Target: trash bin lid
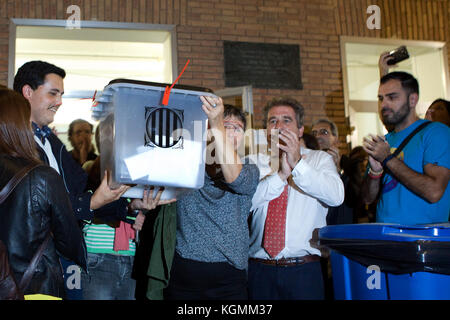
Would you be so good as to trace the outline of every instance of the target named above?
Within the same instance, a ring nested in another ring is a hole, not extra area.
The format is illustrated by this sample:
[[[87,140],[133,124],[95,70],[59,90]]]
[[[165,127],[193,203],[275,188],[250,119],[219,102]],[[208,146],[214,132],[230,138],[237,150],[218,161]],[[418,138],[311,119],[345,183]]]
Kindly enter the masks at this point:
[[[337,225],[323,227],[319,231],[319,239],[359,239],[374,240],[401,241],[410,242],[420,240],[439,241],[450,242],[450,223],[419,225],[408,225],[377,223],[367,223],[365,224],[359,224]]]

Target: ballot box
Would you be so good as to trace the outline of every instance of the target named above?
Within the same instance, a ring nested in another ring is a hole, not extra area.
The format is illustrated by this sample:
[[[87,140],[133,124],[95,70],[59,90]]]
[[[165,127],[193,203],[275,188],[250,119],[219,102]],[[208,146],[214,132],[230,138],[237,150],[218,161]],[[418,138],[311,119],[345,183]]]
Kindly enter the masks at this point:
[[[134,186],[123,197],[140,198],[145,186],[165,187],[162,199],[170,199],[182,192],[200,188],[204,185],[207,126],[207,117],[201,106],[200,96],[215,96],[210,89],[189,86],[175,85],[171,91],[168,105],[161,104],[167,84],[118,79],[110,82],[94,102],[92,109],[92,118],[99,121],[99,137],[102,174],[108,172],[108,182],[112,188],[116,188],[120,183]]]

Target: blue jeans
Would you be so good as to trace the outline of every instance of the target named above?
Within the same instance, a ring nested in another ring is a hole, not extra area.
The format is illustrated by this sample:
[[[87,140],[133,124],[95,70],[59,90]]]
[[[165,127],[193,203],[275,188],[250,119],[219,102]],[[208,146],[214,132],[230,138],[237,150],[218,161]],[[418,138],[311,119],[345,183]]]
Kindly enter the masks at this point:
[[[88,253],[88,275],[84,270],[82,273],[82,287],[84,300],[135,300],[135,295],[136,281],[130,277],[133,269],[134,256],[128,256],[108,254]]]

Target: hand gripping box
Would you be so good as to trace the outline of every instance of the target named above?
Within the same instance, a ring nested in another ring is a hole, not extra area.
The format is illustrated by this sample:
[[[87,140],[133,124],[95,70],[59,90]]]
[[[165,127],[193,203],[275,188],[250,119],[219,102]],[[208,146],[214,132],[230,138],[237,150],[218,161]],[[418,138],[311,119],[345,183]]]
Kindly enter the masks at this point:
[[[111,188],[115,188],[119,184],[136,185],[125,193],[123,197],[141,198],[144,186],[153,186],[166,187],[161,199],[171,199],[181,192],[188,190],[201,188],[204,183],[207,124],[207,117],[201,106],[200,96],[215,96],[210,89],[196,87],[177,85],[171,91],[169,102],[167,106],[161,104],[167,84],[154,83],[121,79],[117,79],[110,82],[93,104],[92,111],[92,118],[99,121],[99,131],[101,166],[102,173],[108,170],[109,174],[108,181]]]

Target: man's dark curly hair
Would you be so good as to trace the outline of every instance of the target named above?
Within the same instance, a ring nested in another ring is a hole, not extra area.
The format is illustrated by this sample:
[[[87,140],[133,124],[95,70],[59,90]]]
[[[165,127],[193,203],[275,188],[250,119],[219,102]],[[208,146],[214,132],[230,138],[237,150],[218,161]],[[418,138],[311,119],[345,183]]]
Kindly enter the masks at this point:
[[[22,94],[22,90],[25,85],[29,85],[34,91],[45,82],[45,77],[49,74],[56,74],[64,79],[66,75],[64,70],[52,64],[46,62],[40,61],[30,61],[21,66],[18,71],[14,79],[13,89],[18,93]]]
[[[380,84],[384,84],[391,80],[397,80],[401,82],[402,89],[405,90],[408,96],[413,93],[415,93],[419,95],[419,85],[417,79],[412,75],[406,72],[396,71],[398,72],[392,72],[387,74],[380,79]]]

